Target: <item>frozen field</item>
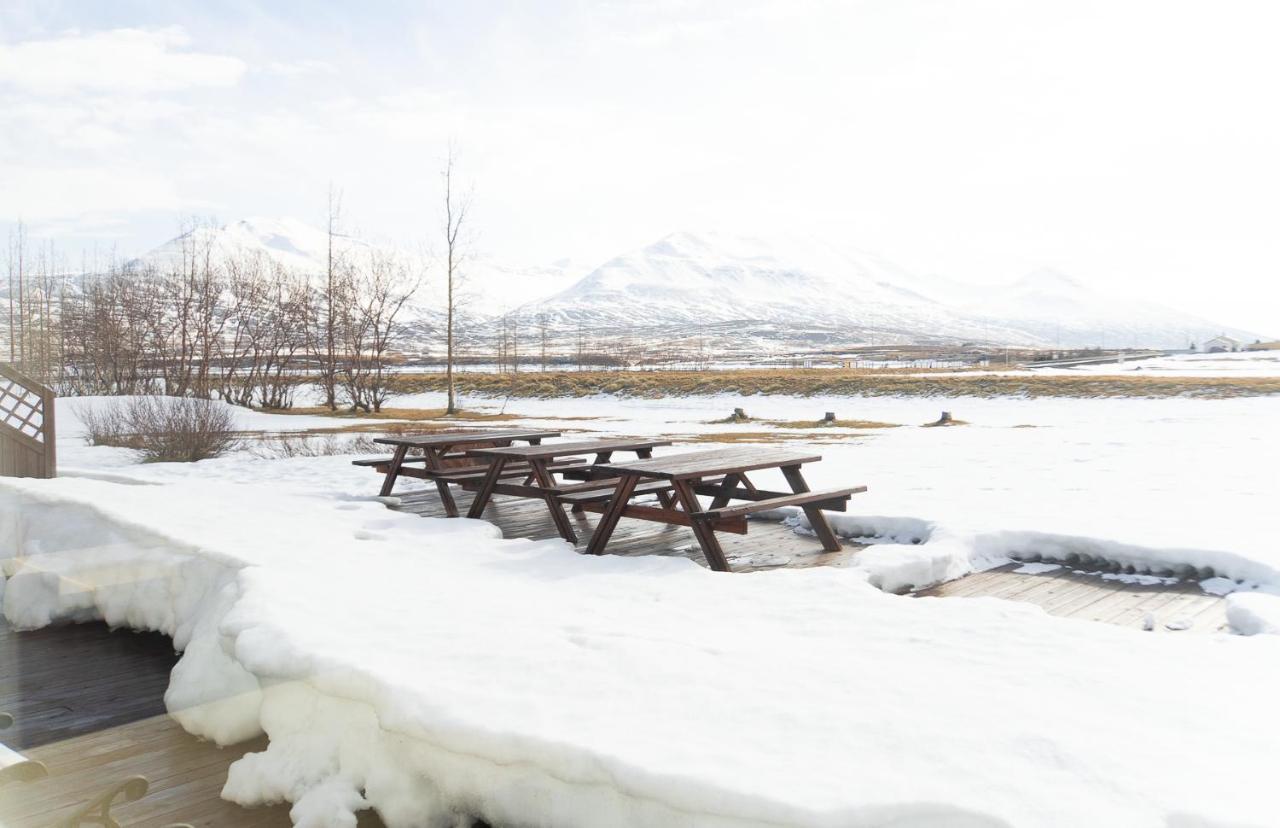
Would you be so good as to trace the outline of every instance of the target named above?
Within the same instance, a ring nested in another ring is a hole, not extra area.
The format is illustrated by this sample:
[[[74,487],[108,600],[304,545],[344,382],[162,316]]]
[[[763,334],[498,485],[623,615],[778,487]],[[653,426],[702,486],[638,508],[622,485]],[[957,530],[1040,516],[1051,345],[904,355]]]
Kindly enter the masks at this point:
[[[126,450],[88,448],[75,439],[75,401],[60,407],[62,480],[0,482],[0,540],[6,575],[3,610],[18,627],[87,617],[170,633],[185,651],[166,699],[185,728],[226,744],[267,731],[272,747],[235,764],[224,795],[244,803],[289,799],[299,825],[351,827],[353,809],[376,806],[389,825],[451,825],[468,813],[500,825],[877,826],[1265,826],[1276,822],[1271,782],[1280,741],[1280,636],[1160,636],[1047,616],[1037,608],[990,599],[916,599],[881,591],[927,584],[1017,556],[1105,558],[1141,571],[1196,570],[1233,595],[1231,624],[1240,633],[1280,629],[1280,556],[1275,541],[1280,398],[1161,400],[807,398],[723,396],[680,400],[518,400],[506,405],[520,425],[704,439],[811,442],[825,455],[809,477],[815,485],[867,484],[840,528],[873,541],[854,567],[717,575],[681,558],[584,558],[559,542],[504,541],[484,522],[431,520],[388,511],[372,497],[377,479],[340,457],[267,460],[249,452],[193,465],[138,465]],[[899,428],[803,430],[765,421],[816,421],[826,411]],[[288,431],[334,424],[328,419],[245,414],[245,428]],[[970,425],[922,429],[945,408]],[[738,405],[758,420],[738,425],[714,424]],[[503,401],[466,400],[468,406],[498,411]],[[429,395],[395,404],[439,406]]]
[[[1083,373],[1107,375],[1134,375],[1188,377],[1280,377],[1280,350],[1254,352],[1224,353],[1183,354],[1111,364],[1088,365],[1067,369],[1038,368],[1036,373]]]

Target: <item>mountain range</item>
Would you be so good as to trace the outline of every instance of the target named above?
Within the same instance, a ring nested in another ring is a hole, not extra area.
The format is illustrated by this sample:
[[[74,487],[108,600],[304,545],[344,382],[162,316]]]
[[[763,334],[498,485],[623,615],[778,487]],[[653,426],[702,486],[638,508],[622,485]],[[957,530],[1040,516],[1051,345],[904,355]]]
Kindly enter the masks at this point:
[[[518,314],[526,327],[541,318],[557,339],[585,329],[597,337],[615,334],[655,341],[701,334],[714,340],[713,350],[778,350],[820,346],[826,348],[874,344],[948,344],[973,343],[1051,347],[1183,347],[1221,333],[1251,340],[1254,334],[1142,300],[1102,293],[1054,269],[1040,269],[1007,286],[973,285],[934,275],[917,274],[873,254],[818,239],[786,237],[765,240],[712,233],[677,232],[593,267],[567,260],[529,268],[478,260],[467,265],[468,323],[482,330],[496,326],[504,314]],[[292,219],[247,219],[218,228],[206,227],[193,231],[216,252],[257,251],[298,272],[324,273],[329,239],[326,232]],[[414,327],[424,330],[438,320],[443,305],[441,285],[423,255],[408,258],[426,269],[426,286],[413,300]],[[172,240],[142,256],[141,260],[163,265],[178,255],[190,236]],[[372,243],[341,235],[334,242],[343,255],[376,249]]]

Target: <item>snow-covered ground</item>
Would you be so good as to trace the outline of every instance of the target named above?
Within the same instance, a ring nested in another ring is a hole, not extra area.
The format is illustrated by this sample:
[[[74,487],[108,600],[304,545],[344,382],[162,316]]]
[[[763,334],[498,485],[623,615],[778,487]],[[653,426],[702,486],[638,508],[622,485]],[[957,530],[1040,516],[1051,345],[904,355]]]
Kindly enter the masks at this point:
[[[768,434],[802,443],[818,441],[824,461],[805,470],[814,486],[869,485],[869,492],[854,499],[851,514],[921,518],[957,531],[1030,531],[1077,537],[1082,551],[1090,538],[1145,547],[1154,561],[1216,567],[1233,577],[1280,583],[1280,549],[1275,542],[1274,504],[1280,496],[1280,442],[1274,438],[1274,424],[1280,416],[1280,397],[1256,397],[1225,400],[1017,398],[803,397],[718,395],[692,398],[630,399],[519,400],[504,404],[536,426],[601,429],[621,434],[726,435]],[[841,419],[900,424],[896,429],[778,428],[767,421],[817,421],[829,410]],[[920,428],[946,409],[969,425],[947,428]],[[427,394],[397,400],[397,405],[440,407],[439,395]],[[734,425],[713,422],[726,416],[739,406],[758,421]],[[469,405],[480,410],[503,411],[503,401],[471,400]]]
[[[869,484],[840,527],[874,541],[852,567],[723,575],[678,557],[581,557],[560,541],[503,540],[487,522],[425,519],[388,511],[372,496],[377,479],[340,457],[267,460],[248,452],[192,465],[137,465],[125,450],[86,447],[76,439],[75,401],[60,403],[62,479],[0,482],[0,552],[6,576],[3,611],[19,627],[90,618],[170,633],[185,653],[174,673],[167,702],[185,728],[226,744],[266,731],[271,746],[235,764],[224,795],[244,803],[290,799],[299,825],[351,826],[351,809],[376,805],[389,825],[451,825],[461,812],[501,825],[1265,826],[1276,822],[1271,786],[1280,738],[1280,636],[1280,599],[1280,555],[1275,545],[1278,398],[1146,400],[720,397],[659,400],[519,400],[506,405],[529,423],[608,433],[698,435],[753,432],[819,445],[825,459],[809,475],[815,485]],[[1146,571],[1195,567],[1232,595],[1231,621],[1242,636],[1163,636],[1048,616],[1035,607],[990,599],[919,599],[882,592],[960,575],[1011,556],[1098,556]],[[817,430],[712,423],[737,405],[760,420],[817,420],[823,413],[904,425],[892,429]],[[254,413],[250,428],[289,431],[334,422]],[[944,408],[970,425],[920,429]],[[430,396],[395,403],[438,406]]]
[[[1231,378],[1280,376],[1280,350],[1231,353],[1175,354],[1147,359],[1135,359],[1119,363],[1084,365],[1068,368],[1046,368],[1034,369],[1034,373],[1053,374],[1086,374],[1170,377],[1224,377]]]

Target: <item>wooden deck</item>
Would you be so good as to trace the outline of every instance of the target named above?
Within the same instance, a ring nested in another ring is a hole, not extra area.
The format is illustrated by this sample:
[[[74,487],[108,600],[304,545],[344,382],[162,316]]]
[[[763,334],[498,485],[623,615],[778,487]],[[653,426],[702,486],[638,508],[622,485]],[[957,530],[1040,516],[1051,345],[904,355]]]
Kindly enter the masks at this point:
[[[1227,626],[1224,598],[1204,592],[1196,581],[1150,584],[1129,583],[1094,572],[1081,572],[1066,566],[1040,573],[1016,572],[1024,565],[1013,563],[999,568],[977,573],[914,594],[921,596],[940,596],[993,597],[1036,604],[1052,615],[1112,624],[1155,632],[1226,632]]]
[[[783,524],[768,520],[751,520],[747,535],[717,533],[731,569],[736,573],[782,567],[845,566],[864,545],[844,540],[841,551],[826,553],[817,537],[798,534]],[[623,518],[607,547],[607,554],[629,556],[656,555],[685,557],[707,567],[691,528]],[[483,518],[498,526],[506,538],[560,539],[544,502],[525,498],[495,496],[484,512]],[[445,517],[445,511],[435,490],[417,489],[399,493],[399,503],[390,508],[430,517]],[[569,513],[570,520],[578,537],[577,550],[584,552],[598,521],[599,515]],[[471,502],[472,494],[454,489],[459,508],[464,515]]]
[[[131,828],[187,823],[196,826],[244,826],[254,828],[291,825],[286,805],[246,810],[219,798],[229,764],[245,753],[264,749],[265,739],[224,749],[190,736],[164,713],[163,696],[176,657],[169,639],[162,635],[109,630],[104,624],[63,625],[32,632],[14,632],[0,621],[0,710],[14,715],[15,726],[0,733],[0,740],[32,759],[44,762],[50,775],[42,780],[0,786],[0,824],[13,828],[55,825],[72,817],[95,797],[137,774],[147,778],[150,790],[139,800],[112,807],[112,816]]]

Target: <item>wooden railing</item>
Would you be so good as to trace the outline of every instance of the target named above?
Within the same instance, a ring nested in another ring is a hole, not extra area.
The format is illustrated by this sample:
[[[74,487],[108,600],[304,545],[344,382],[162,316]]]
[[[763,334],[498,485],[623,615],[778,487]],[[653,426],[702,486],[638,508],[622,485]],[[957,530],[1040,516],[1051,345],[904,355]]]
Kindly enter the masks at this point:
[[[52,478],[56,476],[55,392],[4,363],[0,363],[0,476],[19,477]]]

